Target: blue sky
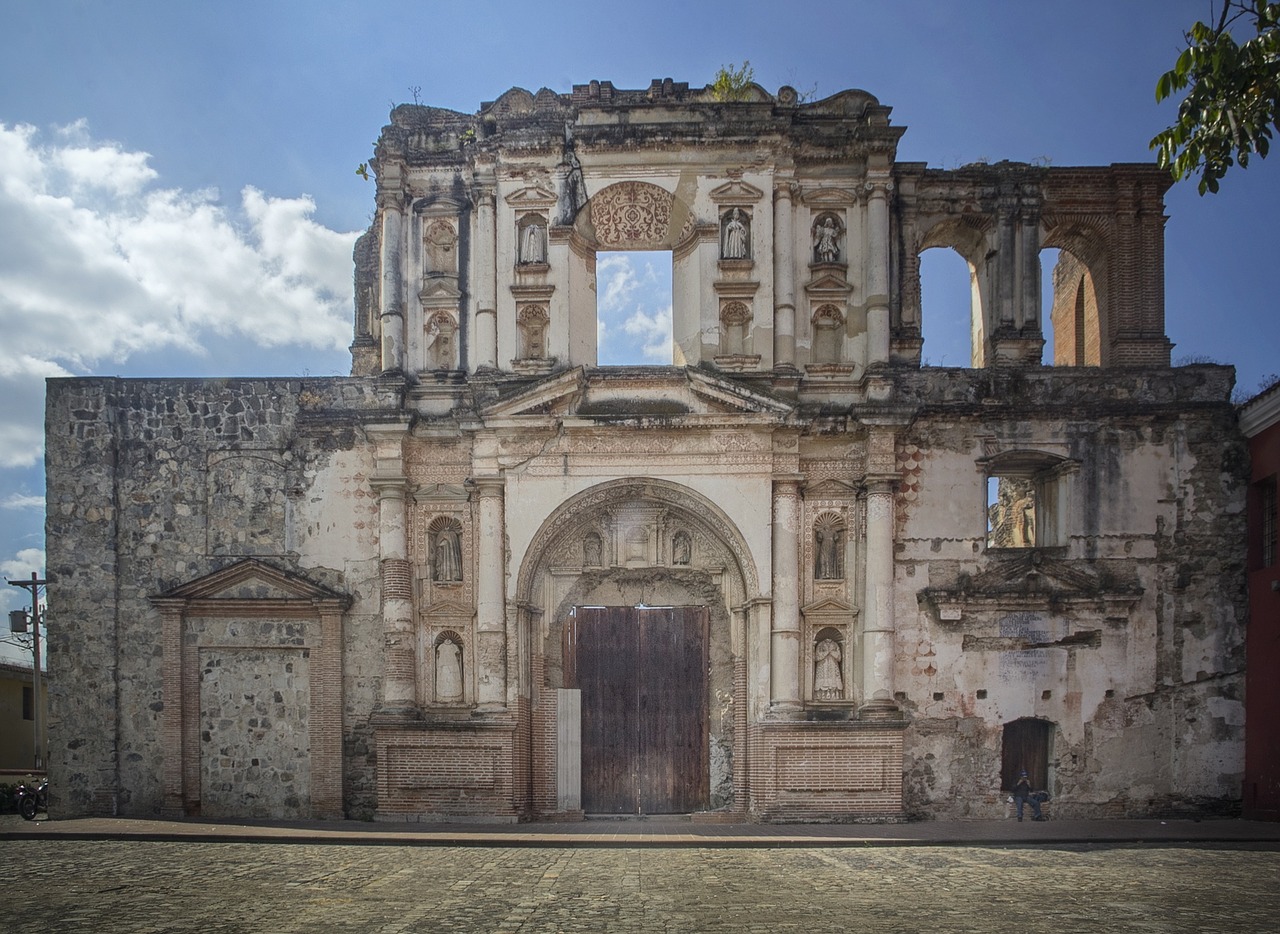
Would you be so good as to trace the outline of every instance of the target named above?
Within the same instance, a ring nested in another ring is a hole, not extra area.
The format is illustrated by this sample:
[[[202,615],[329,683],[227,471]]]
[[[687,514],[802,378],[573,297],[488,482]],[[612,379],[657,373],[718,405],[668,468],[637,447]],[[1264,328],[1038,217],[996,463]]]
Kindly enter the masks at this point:
[[[898,157],[948,168],[979,160],[1046,160],[1058,166],[1151,161],[1147,141],[1174,117],[1174,104],[1155,105],[1154,82],[1178,55],[1183,28],[1209,14],[1209,0],[1078,0],[1070,4],[1030,2],[736,2],[558,3],[458,2],[72,2],[9,3],[0,35],[0,393],[0,568],[6,577],[27,576],[43,557],[42,380],[51,375],[204,375],[344,373],[349,365],[350,245],[373,213],[373,185],[356,176],[393,105],[414,99],[471,113],[512,86],[560,91],[595,78],[638,89],[657,76],[706,84],[719,66],[750,60],[759,83],[772,92],[785,83],[820,96],[861,87],[894,108],[892,121],[907,128]],[[1246,392],[1275,370],[1280,333],[1273,281],[1280,208],[1280,156],[1228,176],[1218,197],[1200,198],[1187,182],[1167,197],[1166,308],[1174,355],[1234,363]],[[967,356],[967,286],[939,260],[943,287],[926,280],[926,359],[954,366]],[[650,343],[664,310],[661,298],[648,297],[628,339]],[[20,604],[22,591],[0,586],[0,610]],[[628,334],[621,318],[608,326],[608,340]]]

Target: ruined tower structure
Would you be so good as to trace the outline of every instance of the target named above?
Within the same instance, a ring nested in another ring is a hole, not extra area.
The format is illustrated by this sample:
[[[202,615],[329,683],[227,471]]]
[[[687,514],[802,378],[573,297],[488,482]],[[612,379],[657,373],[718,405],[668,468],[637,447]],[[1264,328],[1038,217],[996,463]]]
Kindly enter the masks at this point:
[[[1244,447],[1228,400],[1233,371],[1216,366],[1171,367],[1163,304],[1163,173],[1150,165],[1060,168],[998,162],[945,171],[899,161],[890,108],[859,89],[804,103],[790,87],[729,100],[665,79],[637,91],[594,81],[564,93],[513,89],[471,114],[412,104],[395,108],[375,147],[376,216],[357,244],[351,377],[211,380],[52,379],[48,399],[48,566],[50,583],[51,772],[59,814],[494,820],[672,812],[710,821],[999,817],[1020,770],[1053,794],[1051,813],[1076,817],[1230,811],[1238,806],[1243,763]],[[669,251],[672,272],[673,366],[598,366],[597,255],[620,250]],[[934,247],[958,251],[972,273],[971,366],[922,367],[920,253]],[[1040,251],[1060,249],[1052,308],[1041,307]],[[1042,360],[1046,317],[1053,323],[1055,360]]]

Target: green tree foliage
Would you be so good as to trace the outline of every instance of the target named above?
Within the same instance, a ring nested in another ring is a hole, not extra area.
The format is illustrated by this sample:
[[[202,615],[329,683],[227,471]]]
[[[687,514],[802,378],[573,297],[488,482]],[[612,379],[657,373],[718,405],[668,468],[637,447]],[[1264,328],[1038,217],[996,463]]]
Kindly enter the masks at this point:
[[[711,94],[716,100],[724,102],[745,100],[749,93],[749,89],[754,80],[754,71],[750,64],[749,60],[744,60],[741,67],[736,69],[731,65],[721,67],[717,72],[714,80],[710,87]]]
[[[1187,88],[1175,123],[1152,139],[1151,148],[1157,151],[1157,162],[1180,181],[1199,173],[1198,193],[1218,192],[1220,180],[1234,163],[1245,169],[1253,152],[1265,159],[1280,112],[1280,3],[1263,0],[1224,0],[1214,26],[1198,21],[1185,35],[1188,46],[1180,54],[1173,69],[1160,76],[1155,94],[1158,103]],[[1239,42],[1232,29],[1254,34]]]

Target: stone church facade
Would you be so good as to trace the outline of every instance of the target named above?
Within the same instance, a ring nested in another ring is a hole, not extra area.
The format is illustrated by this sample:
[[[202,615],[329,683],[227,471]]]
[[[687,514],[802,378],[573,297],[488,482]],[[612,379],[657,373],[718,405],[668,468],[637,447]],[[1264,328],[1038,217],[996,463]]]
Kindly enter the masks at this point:
[[[413,104],[395,108],[375,147],[377,215],[355,250],[356,303],[351,377],[207,380],[86,378],[50,381],[47,412],[52,784],[60,813],[231,817],[507,820],[673,812],[711,821],[1002,817],[1010,781],[1024,768],[1071,817],[1233,811],[1243,763],[1243,444],[1228,400],[1233,373],[1216,365],[1171,368],[1163,305],[1163,174],[1147,164],[1063,169],[1004,163],[945,171],[900,161],[889,108],[861,90],[803,103],[790,87],[728,103],[669,79],[635,91],[595,81],[564,94],[513,89],[471,115]],[[596,257],[620,249],[670,252],[674,366],[597,366]],[[922,367],[920,253],[954,248],[972,275],[971,367]],[[1060,248],[1052,308],[1041,308],[1039,252]],[[1042,365],[1046,316],[1053,322],[1055,366]]]

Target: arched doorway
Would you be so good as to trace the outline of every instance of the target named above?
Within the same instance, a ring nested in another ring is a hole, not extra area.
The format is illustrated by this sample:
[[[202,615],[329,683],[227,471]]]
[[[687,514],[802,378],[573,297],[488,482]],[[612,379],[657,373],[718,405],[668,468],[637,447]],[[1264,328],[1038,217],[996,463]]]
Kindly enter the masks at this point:
[[[535,703],[561,689],[582,691],[582,793],[584,809],[613,813],[672,813],[732,807],[739,802],[746,727],[745,619],[747,602],[759,595],[756,571],[743,537],[723,512],[705,497],[676,483],[645,478],[610,481],[577,494],[557,508],[533,537],[521,566],[516,591],[528,625]],[[665,708],[654,716],[640,715],[646,706]],[[593,734],[602,746],[590,749]]]

